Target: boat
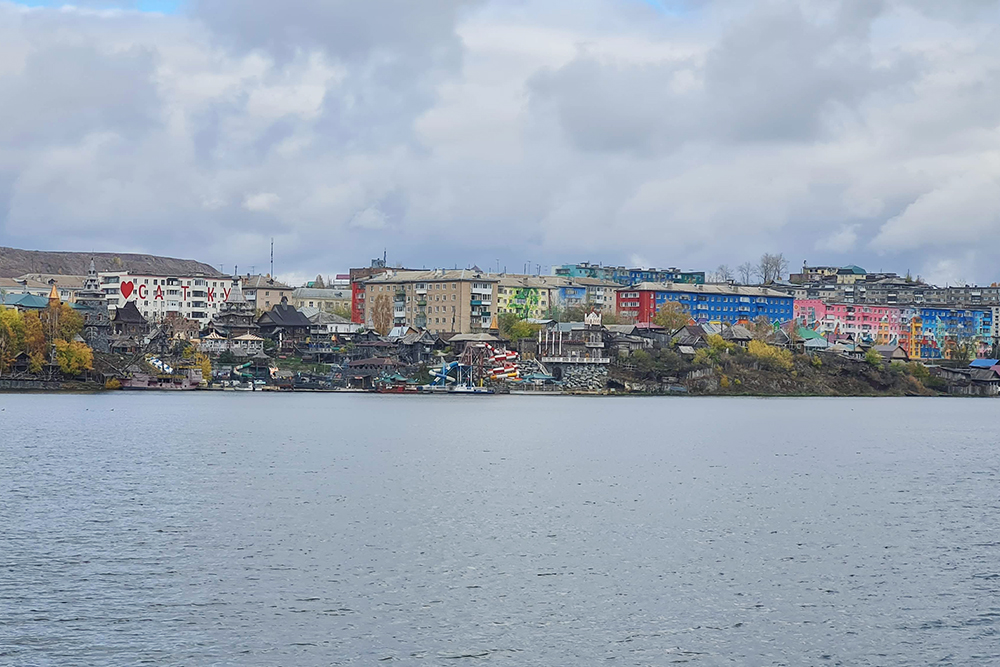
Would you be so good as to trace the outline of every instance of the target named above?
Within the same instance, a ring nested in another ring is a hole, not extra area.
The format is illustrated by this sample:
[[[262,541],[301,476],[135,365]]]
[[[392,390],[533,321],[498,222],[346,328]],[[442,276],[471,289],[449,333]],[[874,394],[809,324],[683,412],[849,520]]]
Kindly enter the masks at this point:
[[[178,374],[168,374],[155,375],[144,373],[133,373],[132,377],[121,379],[122,389],[129,390],[155,390],[186,391],[199,389],[200,377],[196,380],[189,374],[182,373]]]

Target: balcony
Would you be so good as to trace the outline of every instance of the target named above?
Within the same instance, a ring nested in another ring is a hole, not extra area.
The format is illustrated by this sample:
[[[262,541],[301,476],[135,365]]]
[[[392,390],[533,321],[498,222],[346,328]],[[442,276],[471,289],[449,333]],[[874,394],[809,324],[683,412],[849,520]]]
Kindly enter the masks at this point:
[[[424,299],[420,299],[416,302],[418,306],[423,307],[427,305],[427,301]]]
[[[491,300],[473,299],[470,303],[471,306],[491,306]]]

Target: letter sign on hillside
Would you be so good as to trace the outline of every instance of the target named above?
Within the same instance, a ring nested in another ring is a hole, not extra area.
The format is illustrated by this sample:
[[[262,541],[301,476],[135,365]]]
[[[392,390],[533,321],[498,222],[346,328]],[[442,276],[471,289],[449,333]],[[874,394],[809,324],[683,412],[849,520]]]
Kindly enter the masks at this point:
[[[215,294],[215,288],[208,288],[207,291],[207,297],[209,302],[214,302]]]
[[[138,298],[143,300],[147,299],[148,294],[147,293],[147,286],[143,284],[139,284],[137,290]]]
[[[123,296],[126,300],[130,297],[134,290],[134,283],[131,281],[121,282],[120,289]]]
[[[154,296],[154,300],[163,300],[164,298],[164,294],[161,286],[158,286],[156,291],[155,292]]]

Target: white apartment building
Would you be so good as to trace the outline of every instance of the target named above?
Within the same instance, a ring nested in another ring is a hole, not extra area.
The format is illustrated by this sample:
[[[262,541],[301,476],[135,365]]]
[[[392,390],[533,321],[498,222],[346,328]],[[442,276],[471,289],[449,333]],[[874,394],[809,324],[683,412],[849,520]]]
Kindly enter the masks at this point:
[[[150,323],[162,321],[169,312],[176,312],[187,319],[195,321],[203,326],[211,322],[237,280],[231,277],[197,275],[191,276],[171,276],[144,274],[132,274],[126,271],[98,273],[101,288],[107,298],[109,310],[113,311],[131,301],[135,302],[136,307]]]

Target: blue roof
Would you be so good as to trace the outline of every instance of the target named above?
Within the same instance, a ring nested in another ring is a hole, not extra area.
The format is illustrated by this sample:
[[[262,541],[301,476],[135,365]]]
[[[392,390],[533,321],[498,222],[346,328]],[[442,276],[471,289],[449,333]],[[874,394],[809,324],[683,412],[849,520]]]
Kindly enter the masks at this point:
[[[994,359],[976,359],[971,362],[969,366],[971,368],[991,368],[996,365],[1000,364],[1000,360]]]

